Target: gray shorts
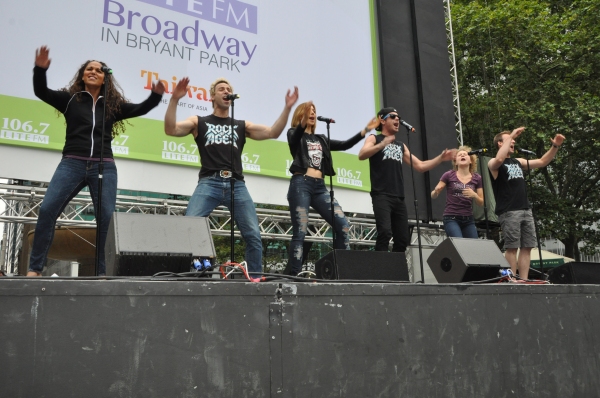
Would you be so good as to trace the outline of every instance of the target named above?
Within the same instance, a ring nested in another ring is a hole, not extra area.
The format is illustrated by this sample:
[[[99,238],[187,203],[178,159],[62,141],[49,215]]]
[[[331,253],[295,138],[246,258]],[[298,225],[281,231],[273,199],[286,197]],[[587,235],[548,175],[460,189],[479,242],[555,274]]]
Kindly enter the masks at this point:
[[[531,209],[526,210],[518,210],[505,212],[498,217],[504,236],[504,249],[525,248],[530,248],[537,247],[537,240],[536,238],[534,222]]]

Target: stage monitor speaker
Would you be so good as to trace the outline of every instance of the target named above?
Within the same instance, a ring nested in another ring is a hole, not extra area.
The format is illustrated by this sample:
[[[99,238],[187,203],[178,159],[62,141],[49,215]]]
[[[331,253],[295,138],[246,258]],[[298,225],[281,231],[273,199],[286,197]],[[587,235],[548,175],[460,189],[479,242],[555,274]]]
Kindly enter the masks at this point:
[[[189,272],[193,258],[207,258],[213,263],[216,256],[208,219],[204,217],[187,217],[167,215],[155,215],[115,212],[110,221],[105,250],[106,271],[108,276],[150,276],[163,271],[176,273]]]
[[[551,283],[558,284],[600,284],[600,263],[584,262],[570,262],[554,268],[548,272],[548,279]]]
[[[315,271],[317,279],[336,280],[380,280],[403,281],[409,281],[408,271],[405,253],[393,252],[361,251],[335,249],[336,263],[334,263],[334,253],[333,251],[324,256],[315,263]]]
[[[486,280],[495,278],[499,276],[499,269],[511,267],[496,244],[493,240],[468,239],[464,238],[447,238],[432,252],[427,261],[438,283],[455,283]]]

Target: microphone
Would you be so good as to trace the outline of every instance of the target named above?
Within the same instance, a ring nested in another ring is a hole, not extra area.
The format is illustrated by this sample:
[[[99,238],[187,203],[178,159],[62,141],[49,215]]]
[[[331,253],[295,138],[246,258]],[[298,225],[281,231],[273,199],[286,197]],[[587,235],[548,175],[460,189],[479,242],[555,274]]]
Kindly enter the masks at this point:
[[[335,123],[335,120],[331,118],[327,118],[322,116],[318,116],[317,119],[319,121],[325,122],[328,123]]]
[[[487,152],[489,150],[486,148],[480,148],[482,149],[473,150],[469,152],[468,153],[469,157],[471,155],[477,155],[482,154]]]
[[[403,120],[401,118],[400,123],[410,131],[413,132],[415,131],[414,127],[409,124]]]
[[[102,72],[106,74],[112,74],[112,69],[107,66],[103,65],[101,68]]]
[[[535,152],[528,150],[520,148],[517,148],[517,151],[522,153],[535,156],[536,154]]]
[[[234,100],[239,98],[241,97],[237,94],[229,94],[225,96],[225,99],[228,100]]]

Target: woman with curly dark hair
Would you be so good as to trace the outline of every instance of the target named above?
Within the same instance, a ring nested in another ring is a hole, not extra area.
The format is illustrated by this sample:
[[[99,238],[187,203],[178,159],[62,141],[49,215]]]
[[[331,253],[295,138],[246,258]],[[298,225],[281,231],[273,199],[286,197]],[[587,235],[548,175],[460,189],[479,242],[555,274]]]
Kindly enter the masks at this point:
[[[98,166],[100,162],[101,139],[104,140],[104,162],[100,241],[99,246],[99,275],[105,275],[104,248],[110,219],[115,209],[117,185],[117,171],[111,149],[111,139],[124,131],[124,120],[130,118],[144,115],[159,104],[165,89],[162,83],[153,84],[150,96],[140,104],[129,103],[125,98],[119,85],[101,69],[107,65],[99,61],[86,61],[80,68],[68,87],[58,91],[47,88],[46,72],[50,64],[49,49],[43,45],[36,53],[33,82],[35,95],[64,115],[66,123],[66,134],[62,159],[50,182],[40,209],[31,252],[28,276],[40,276],[46,261],[47,254],[53,239],[56,220],[71,199],[77,195],[85,186],[89,187],[95,210],[98,202]],[[103,119],[104,109],[106,116],[104,122],[104,130],[112,133],[102,136]],[[105,83],[107,100],[103,97]]]

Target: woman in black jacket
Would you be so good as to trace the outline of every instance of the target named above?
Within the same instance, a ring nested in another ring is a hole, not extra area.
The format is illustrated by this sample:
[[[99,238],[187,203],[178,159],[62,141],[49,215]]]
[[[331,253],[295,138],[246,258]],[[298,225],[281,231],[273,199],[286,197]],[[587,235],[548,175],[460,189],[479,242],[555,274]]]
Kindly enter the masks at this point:
[[[308,221],[309,207],[313,207],[335,230],[335,236],[334,249],[349,249],[349,223],[341,207],[334,197],[334,205],[335,223],[331,218],[331,199],[330,194],[325,185],[324,176],[331,176],[335,175],[332,165],[331,151],[341,151],[349,149],[361,140],[367,133],[378,125],[379,121],[375,117],[358,133],[346,141],[331,140],[329,147],[326,135],[315,134],[316,120],[316,108],[311,101],[298,105],[292,119],[291,128],[288,132],[288,142],[293,159],[290,169],[292,176],[288,193],[288,199],[293,230],[293,235],[290,247],[288,265],[285,272],[291,275],[297,275],[301,270],[303,255],[303,244],[308,228]]]
[[[101,148],[101,140],[104,139],[104,163],[100,241],[99,275],[105,275],[104,248],[109,222],[116,206],[117,172],[111,149],[111,139],[124,131],[124,119],[144,115],[159,104],[165,89],[162,83],[153,84],[150,96],[140,104],[129,103],[124,97],[122,90],[116,81],[103,71],[104,63],[99,61],[87,61],[81,66],[73,79],[67,87],[58,91],[47,88],[46,72],[50,65],[49,50],[45,45],[36,51],[33,83],[35,95],[64,115],[66,123],[66,133],[63,157],[50,182],[40,209],[32,247],[28,276],[40,276],[46,261],[47,254],[53,239],[56,220],[71,199],[77,195],[85,186],[89,187],[95,210],[98,199],[98,170]],[[102,130],[104,109],[106,114],[104,124],[105,134],[102,138]],[[103,96],[105,83],[107,87],[107,101]]]

